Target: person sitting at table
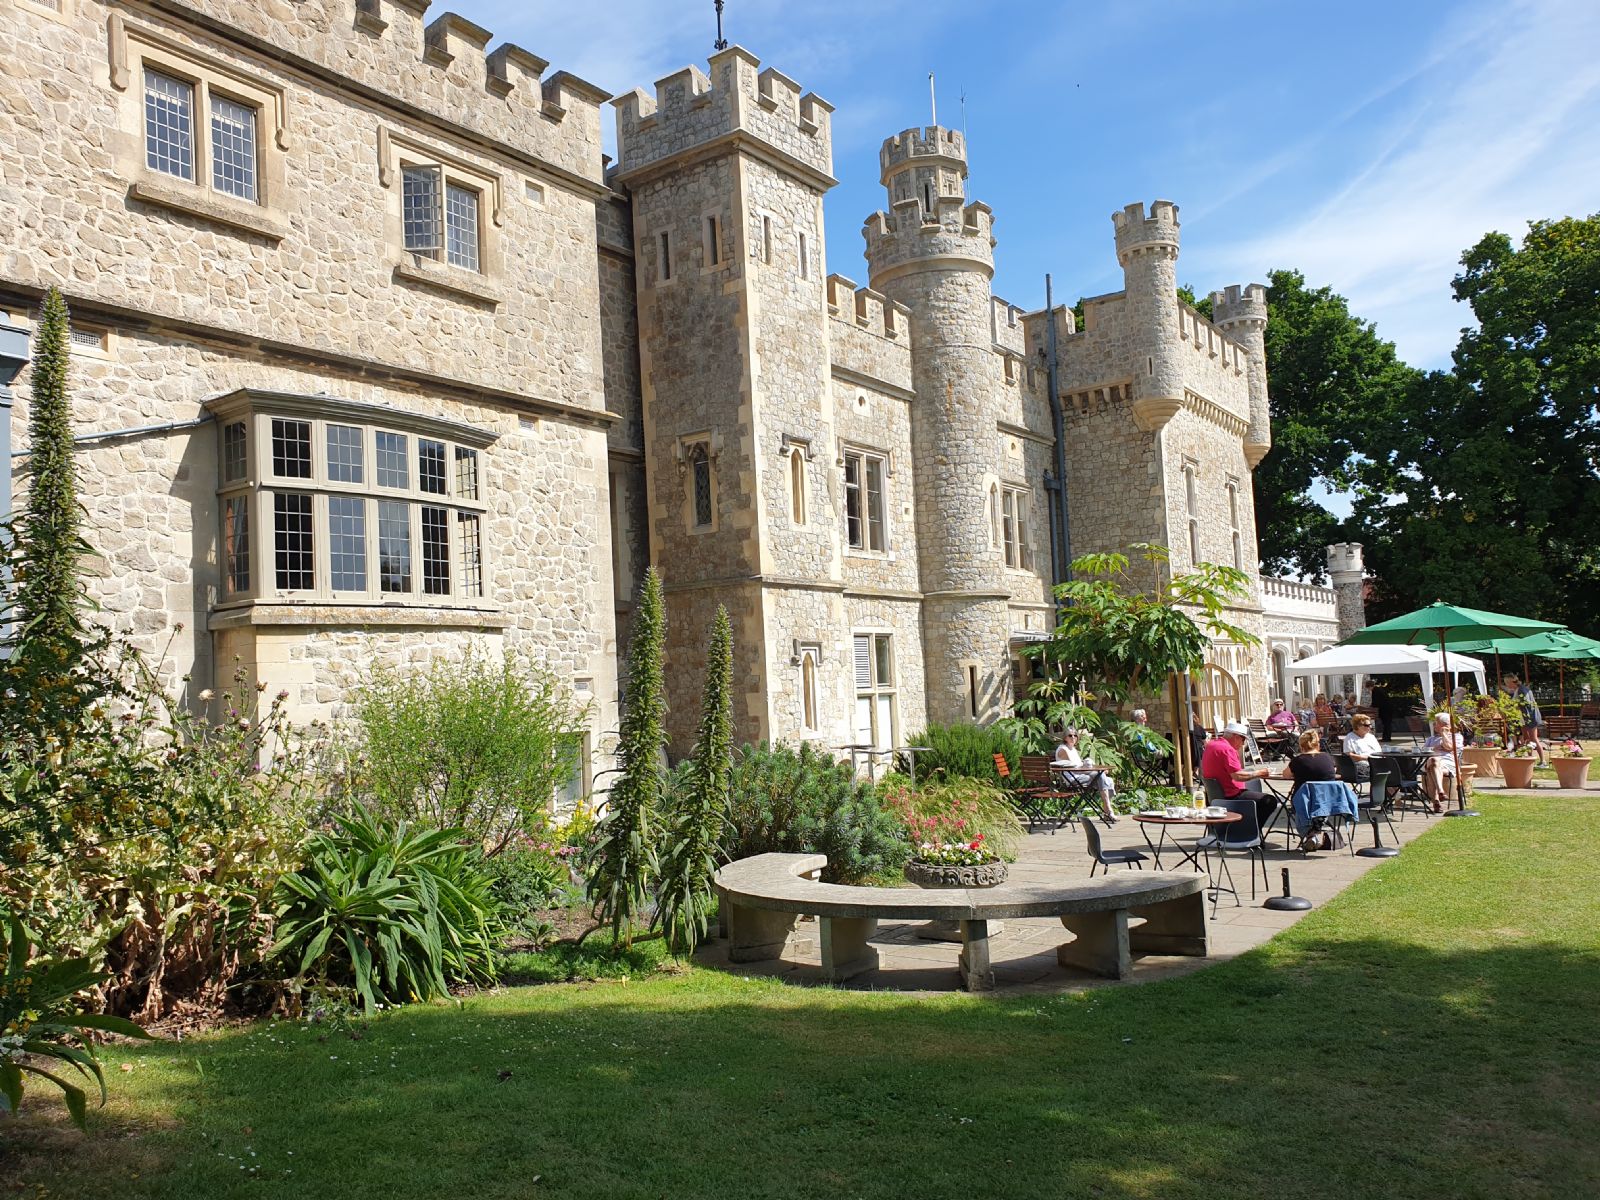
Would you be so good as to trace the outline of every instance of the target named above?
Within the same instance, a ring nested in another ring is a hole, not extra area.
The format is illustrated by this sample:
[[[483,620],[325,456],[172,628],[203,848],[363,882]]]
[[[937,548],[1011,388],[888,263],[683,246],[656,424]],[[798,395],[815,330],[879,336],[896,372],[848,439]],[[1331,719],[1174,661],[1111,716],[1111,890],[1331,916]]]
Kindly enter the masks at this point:
[[[1383,755],[1382,746],[1372,732],[1373,719],[1365,714],[1359,714],[1352,720],[1352,730],[1343,739],[1342,752],[1354,761],[1356,769],[1356,779],[1345,782],[1367,782],[1370,777],[1370,759]]]
[[[1276,795],[1263,791],[1259,781],[1271,773],[1268,767],[1244,768],[1240,754],[1249,736],[1248,726],[1233,720],[1224,726],[1219,736],[1208,741],[1201,758],[1201,774],[1203,779],[1214,781],[1225,799],[1252,801],[1256,807],[1259,829],[1264,830],[1281,802]]]
[[[1292,779],[1296,787],[1303,783],[1311,781],[1335,781],[1337,777],[1337,765],[1331,755],[1321,750],[1321,731],[1310,729],[1301,733],[1298,740],[1299,752],[1286,762],[1278,777]]]
[[[1117,820],[1112,808],[1111,798],[1115,790],[1114,782],[1109,772],[1103,769],[1097,772],[1082,768],[1093,768],[1095,764],[1083,758],[1078,748],[1079,736],[1076,730],[1068,729],[1063,736],[1063,740],[1056,748],[1052,769],[1062,778],[1078,784],[1084,784],[1093,781],[1099,790],[1103,822],[1109,827],[1115,824]]]
[[[1272,699],[1271,704],[1271,711],[1265,723],[1269,730],[1274,733],[1287,734],[1294,732],[1297,726],[1296,716],[1288,711],[1282,699]]]
[[[1350,714],[1347,706],[1346,699],[1342,694],[1336,693],[1328,700],[1328,705],[1332,712],[1337,717],[1344,717]]]
[[[1456,756],[1459,747],[1449,713],[1435,714],[1432,725],[1433,733],[1424,743],[1424,748],[1429,754],[1422,771],[1420,780],[1425,794],[1432,804],[1433,812],[1442,813],[1452,787],[1445,781],[1454,777]]]
[[[1301,729],[1311,727],[1315,722],[1315,710],[1305,699],[1302,695],[1295,695],[1294,714]]]

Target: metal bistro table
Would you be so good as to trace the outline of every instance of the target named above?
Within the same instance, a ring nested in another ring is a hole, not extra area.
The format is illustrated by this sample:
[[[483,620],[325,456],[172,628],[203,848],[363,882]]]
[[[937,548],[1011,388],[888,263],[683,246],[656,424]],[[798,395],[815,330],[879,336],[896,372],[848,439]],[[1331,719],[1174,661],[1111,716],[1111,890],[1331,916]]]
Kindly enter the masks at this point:
[[[1163,870],[1161,859],[1162,849],[1168,845],[1181,855],[1179,866],[1186,862],[1192,865],[1197,872],[1207,875],[1214,891],[1217,885],[1211,874],[1208,854],[1206,867],[1202,867],[1199,861],[1200,846],[1187,850],[1175,839],[1168,839],[1167,827],[1186,825],[1196,825],[1208,828],[1242,821],[1241,813],[1233,812],[1213,816],[1207,815],[1203,810],[1195,809],[1193,814],[1175,817],[1135,814],[1134,819],[1140,826],[1141,832],[1153,856],[1156,870]],[[1156,842],[1151,840],[1148,829],[1152,824],[1160,829]]]

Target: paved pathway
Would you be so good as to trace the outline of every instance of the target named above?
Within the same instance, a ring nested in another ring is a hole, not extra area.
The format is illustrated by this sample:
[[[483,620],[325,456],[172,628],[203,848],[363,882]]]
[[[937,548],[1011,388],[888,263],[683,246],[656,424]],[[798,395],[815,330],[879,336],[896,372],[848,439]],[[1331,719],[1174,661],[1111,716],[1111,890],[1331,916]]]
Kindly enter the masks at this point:
[[[1131,983],[1182,974],[1231,957],[1261,944],[1305,914],[1263,909],[1264,889],[1252,901],[1246,857],[1236,854],[1228,856],[1233,876],[1242,893],[1239,906],[1224,894],[1214,918],[1207,903],[1212,955],[1206,959],[1148,956],[1136,960]],[[1004,932],[992,939],[991,950],[998,987],[994,994],[1051,993],[1118,984],[1057,964],[1054,948],[1069,937],[1056,919],[1007,920]],[[843,986],[856,990],[959,991],[956,963],[958,945],[918,939],[915,924],[884,922],[872,941],[881,953],[880,968],[856,977]],[[1280,833],[1266,856],[1272,891],[1281,891],[1281,871],[1288,866],[1294,893],[1320,906],[1374,866],[1390,860],[1352,856],[1347,849],[1311,854],[1285,851]],[[1083,830],[1069,826],[1056,833],[1030,834],[1011,872],[1012,880],[1046,882],[1087,876],[1090,866]],[[700,961],[747,975],[777,976],[799,983],[815,982],[819,963],[815,922],[802,918],[783,960],[759,964],[727,965],[725,942],[715,942],[700,953]],[[1110,830],[1101,827],[1104,848],[1146,848],[1137,823],[1125,816]],[[1396,822],[1401,847],[1440,824],[1441,818],[1411,812]],[[1371,844],[1371,830],[1363,827],[1356,848]],[[1164,855],[1164,865],[1170,869],[1177,857]],[[1188,827],[1183,836],[1192,837],[1197,827]]]

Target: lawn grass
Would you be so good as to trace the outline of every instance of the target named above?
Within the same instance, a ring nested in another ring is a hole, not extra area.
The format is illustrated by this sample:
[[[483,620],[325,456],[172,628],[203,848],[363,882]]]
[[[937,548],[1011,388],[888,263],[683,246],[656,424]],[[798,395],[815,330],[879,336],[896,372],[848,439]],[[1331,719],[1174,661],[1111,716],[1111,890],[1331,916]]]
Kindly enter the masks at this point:
[[[278,1023],[108,1054],[114,1098],[80,1137],[46,1101],[4,1134],[15,1142],[0,1162],[0,1191],[101,1200],[293,1197],[375,1200],[537,1197],[1151,1197],[1571,1198],[1600,1196],[1600,889],[1594,881],[1600,833],[1590,801],[1481,796],[1481,819],[1445,822],[1273,942],[1233,961],[1165,982],[1052,997],[918,997],[787,986],[699,969],[616,982],[513,988],[451,1006],[402,1009],[369,1024],[361,1041]]]

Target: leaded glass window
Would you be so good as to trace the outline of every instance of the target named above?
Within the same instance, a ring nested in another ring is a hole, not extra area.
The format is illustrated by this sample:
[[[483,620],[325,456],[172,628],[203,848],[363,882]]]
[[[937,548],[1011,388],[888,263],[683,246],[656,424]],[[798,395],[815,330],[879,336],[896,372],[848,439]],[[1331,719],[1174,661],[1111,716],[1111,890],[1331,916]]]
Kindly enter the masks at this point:
[[[446,452],[444,443],[429,439],[419,438],[417,442],[418,450],[418,477],[420,490],[427,493],[443,495],[446,491]]]
[[[479,195],[476,190],[451,183],[445,187],[445,213],[446,259],[450,264],[474,271],[479,270]]]
[[[274,494],[274,522],[276,586],[279,591],[310,591],[315,586],[313,516],[313,498],[310,494],[278,492]]]
[[[233,482],[245,479],[248,475],[248,446],[247,427],[245,421],[227,423],[223,429],[223,482]]]
[[[149,168],[189,181],[194,179],[194,144],[193,123],[195,95],[192,83],[149,69],[144,72],[145,90],[144,105],[146,161]]]
[[[423,592],[429,595],[449,595],[451,588],[449,542],[449,509],[424,504],[421,508],[421,533]]]
[[[236,196],[253,203],[257,200],[257,159],[256,142],[257,112],[255,108],[212,93],[210,97],[212,186],[217,191]]]
[[[330,482],[364,483],[364,444],[363,429],[355,426],[328,424],[326,428],[327,472]]]
[[[443,247],[443,216],[442,212],[443,176],[442,167],[435,166],[407,166],[402,169],[402,208],[405,250],[437,257]]]
[[[458,513],[458,521],[460,576],[458,594],[463,599],[480,598],[483,594],[481,519],[477,514]]]
[[[251,569],[250,558],[252,550],[249,519],[250,497],[246,495],[228,496],[223,503],[223,548],[225,592],[229,596],[247,593],[251,585]]]
[[[467,447],[457,446],[454,453],[456,470],[455,495],[462,499],[477,500],[479,496],[478,465],[477,450]]]
[[[410,505],[402,501],[378,501],[378,540],[380,588],[384,593],[410,593],[412,575],[410,525]]]
[[[274,473],[278,478],[310,478],[312,474],[311,447],[311,427],[308,421],[274,418],[272,422],[272,450]]]
[[[405,489],[409,488],[409,472],[406,436],[378,430],[375,436],[376,462],[376,481],[379,486]]]
[[[328,500],[329,510],[328,535],[331,589],[336,592],[363,592],[367,590],[367,542],[366,501],[361,497],[333,496]]]
[[[709,527],[713,522],[713,504],[711,474],[711,466],[706,447],[702,444],[695,446],[691,453],[691,484],[695,527]]]

